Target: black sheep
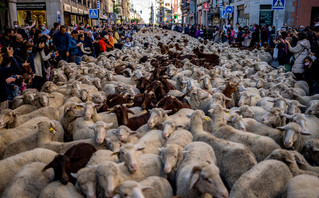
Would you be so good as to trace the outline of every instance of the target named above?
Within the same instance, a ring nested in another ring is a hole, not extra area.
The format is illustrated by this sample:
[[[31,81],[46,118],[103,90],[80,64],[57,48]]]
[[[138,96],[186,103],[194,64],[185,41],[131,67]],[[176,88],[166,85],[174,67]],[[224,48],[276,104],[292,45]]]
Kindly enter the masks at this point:
[[[54,170],[54,180],[59,180],[62,184],[66,185],[69,181],[74,184],[75,184],[76,180],[75,178],[71,176],[71,173],[77,173],[77,171],[86,166],[87,163],[90,159],[92,155],[96,151],[95,147],[89,144],[85,143],[80,143],[76,145],[67,150],[65,154],[63,155],[57,155],[53,160],[53,161],[48,164],[44,167],[42,171],[45,171],[46,169],[53,168]]]

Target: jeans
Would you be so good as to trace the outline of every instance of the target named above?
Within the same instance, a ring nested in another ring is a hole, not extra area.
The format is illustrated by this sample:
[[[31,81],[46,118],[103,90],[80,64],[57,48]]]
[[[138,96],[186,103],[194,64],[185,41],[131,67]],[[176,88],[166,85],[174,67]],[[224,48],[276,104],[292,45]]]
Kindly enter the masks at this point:
[[[68,57],[66,56],[66,52],[60,51],[59,52],[59,56],[56,58],[58,63],[60,60],[64,60],[68,62]]]
[[[76,60],[76,64],[79,65],[80,65],[80,64],[82,57],[83,56],[77,56]]]

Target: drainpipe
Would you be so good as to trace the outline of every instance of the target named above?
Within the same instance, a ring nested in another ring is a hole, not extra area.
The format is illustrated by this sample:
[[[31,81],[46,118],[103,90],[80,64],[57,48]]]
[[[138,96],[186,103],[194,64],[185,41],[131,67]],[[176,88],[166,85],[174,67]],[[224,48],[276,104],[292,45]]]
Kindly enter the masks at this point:
[[[296,18],[297,22],[296,20],[296,25],[298,28],[299,15],[299,0],[297,0],[297,20]]]

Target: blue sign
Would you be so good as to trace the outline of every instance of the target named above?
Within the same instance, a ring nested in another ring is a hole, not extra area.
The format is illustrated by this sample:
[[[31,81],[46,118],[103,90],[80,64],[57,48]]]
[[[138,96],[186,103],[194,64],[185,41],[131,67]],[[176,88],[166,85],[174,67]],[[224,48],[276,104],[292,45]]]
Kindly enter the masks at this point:
[[[231,14],[233,11],[233,7],[228,5],[225,9],[225,12],[229,14]]]
[[[227,19],[228,17],[228,16],[225,9],[223,10],[222,11],[222,18]]]
[[[273,0],[273,2],[272,9],[275,10],[283,10],[285,7],[285,0]]]
[[[220,3],[220,7],[222,10],[223,6],[222,2],[220,2]]]
[[[98,10],[96,9],[89,9],[89,18],[93,19],[97,19],[98,17]]]
[[[100,3],[101,2],[97,1],[97,9],[101,8],[100,7]]]

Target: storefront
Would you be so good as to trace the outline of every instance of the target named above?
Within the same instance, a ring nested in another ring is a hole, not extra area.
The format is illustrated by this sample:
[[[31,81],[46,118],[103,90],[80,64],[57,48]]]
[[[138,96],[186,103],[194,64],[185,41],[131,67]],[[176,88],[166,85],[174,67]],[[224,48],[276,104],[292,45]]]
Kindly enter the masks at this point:
[[[262,25],[273,25],[273,13],[272,6],[270,5],[260,5],[260,13],[259,24]]]
[[[243,27],[247,24],[246,23],[244,16],[244,5],[241,5],[237,7],[237,23],[242,27]]]
[[[46,24],[47,26],[47,22],[46,3],[44,2],[36,2],[38,3],[30,2],[25,2],[23,3],[16,3],[17,11],[17,16],[19,25],[24,25],[31,24],[35,21],[37,21],[37,27],[42,24]]]

